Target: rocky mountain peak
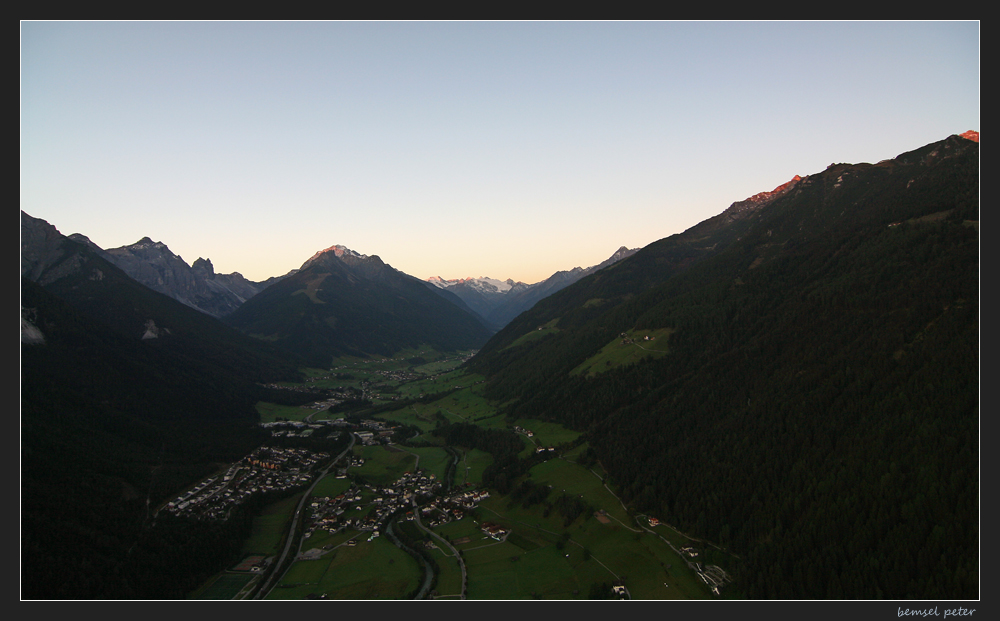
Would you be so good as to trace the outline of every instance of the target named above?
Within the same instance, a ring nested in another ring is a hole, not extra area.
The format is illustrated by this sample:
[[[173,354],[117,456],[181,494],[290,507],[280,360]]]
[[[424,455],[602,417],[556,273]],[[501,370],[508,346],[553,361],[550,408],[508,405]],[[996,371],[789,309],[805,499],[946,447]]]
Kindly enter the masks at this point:
[[[135,243],[126,247],[126,248],[135,250],[152,248],[157,249],[163,249],[168,247],[161,242],[155,242],[148,237],[143,237],[142,239]]]
[[[215,276],[214,267],[210,259],[198,258],[192,265],[192,269],[197,271],[204,272],[208,277]]]
[[[724,213],[733,216],[749,211],[753,211],[768,203],[789,191],[803,178],[796,174],[793,178],[770,191],[766,191],[755,194],[742,201],[734,202]]]
[[[368,256],[357,252],[350,249],[338,243],[323,250],[318,251],[303,264],[300,269],[305,269],[306,267],[319,260],[329,258],[332,256],[342,260],[351,259],[368,259]]]

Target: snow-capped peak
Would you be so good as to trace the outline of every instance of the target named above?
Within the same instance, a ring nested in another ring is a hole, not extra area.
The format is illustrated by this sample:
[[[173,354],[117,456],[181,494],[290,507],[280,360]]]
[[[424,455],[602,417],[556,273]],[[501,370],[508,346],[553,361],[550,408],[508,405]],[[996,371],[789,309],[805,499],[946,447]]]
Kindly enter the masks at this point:
[[[487,293],[506,293],[519,284],[524,284],[510,279],[503,281],[488,277],[472,277],[448,280],[433,276],[427,279],[427,282],[439,288],[445,289],[459,285],[465,285],[476,290]]]

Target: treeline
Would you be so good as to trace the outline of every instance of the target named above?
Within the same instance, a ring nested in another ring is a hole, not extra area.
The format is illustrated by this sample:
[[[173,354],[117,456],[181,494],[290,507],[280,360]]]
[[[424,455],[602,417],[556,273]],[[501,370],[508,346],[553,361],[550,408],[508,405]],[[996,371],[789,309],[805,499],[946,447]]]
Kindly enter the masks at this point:
[[[518,453],[524,449],[524,443],[520,436],[512,431],[504,429],[489,429],[467,423],[446,424],[434,429],[431,433],[444,439],[449,446],[463,446],[477,449],[490,453],[493,459],[483,472],[482,479],[483,485],[495,489],[502,494],[507,494],[512,490],[517,478],[524,474],[533,466],[548,458],[548,454],[533,454],[526,458],[519,458]]]

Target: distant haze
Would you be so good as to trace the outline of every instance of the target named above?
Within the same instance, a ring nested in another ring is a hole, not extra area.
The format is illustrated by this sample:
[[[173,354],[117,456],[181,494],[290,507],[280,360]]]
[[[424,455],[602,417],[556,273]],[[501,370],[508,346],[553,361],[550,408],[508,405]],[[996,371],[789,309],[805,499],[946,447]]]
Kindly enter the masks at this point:
[[[636,248],[688,228],[736,202],[837,162],[875,162],[980,125],[980,23],[974,22],[495,23],[21,22],[20,208],[69,234],[83,233],[104,249],[131,244],[146,236],[166,244],[190,264],[200,257],[211,259],[217,273],[239,272],[256,282],[298,267],[317,251],[338,243],[422,279],[482,277],[537,283],[559,270],[596,265],[622,246]]]

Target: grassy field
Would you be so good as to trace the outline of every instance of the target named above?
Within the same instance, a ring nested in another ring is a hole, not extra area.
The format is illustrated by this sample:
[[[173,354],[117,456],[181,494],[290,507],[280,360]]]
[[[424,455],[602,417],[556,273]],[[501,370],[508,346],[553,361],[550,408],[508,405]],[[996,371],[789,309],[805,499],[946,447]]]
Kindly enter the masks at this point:
[[[289,521],[302,494],[298,494],[267,506],[259,517],[254,518],[251,536],[244,545],[243,550],[245,554],[257,553],[267,555],[273,555],[278,553],[280,544],[288,530]]]
[[[559,330],[556,326],[560,318],[556,318],[539,327],[535,330],[526,333],[503,349],[510,349],[540,338],[549,334],[559,332]]]
[[[456,597],[461,595],[461,590],[462,576],[460,567],[457,560],[453,556],[447,555],[442,550],[438,549],[434,557],[439,569],[436,588],[435,589],[440,597]]]
[[[483,472],[486,468],[493,460],[492,455],[483,451],[476,449],[462,449],[460,452],[461,456],[460,460],[456,467],[455,478],[454,482],[456,487],[460,486],[466,483],[473,486],[477,486],[481,485]]]
[[[633,364],[649,357],[660,357],[668,353],[667,343],[670,335],[673,331],[670,327],[656,330],[643,330],[627,331],[626,336],[632,343],[623,344],[623,337],[617,337],[605,346],[596,354],[571,371],[571,375],[585,374],[591,376],[617,367]],[[652,340],[645,340],[647,337]]]
[[[420,456],[419,463],[419,468],[429,473],[433,473],[439,482],[444,479],[448,465],[452,460],[451,455],[444,448],[430,447],[428,448],[406,448],[410,453],[414,453]]]
[[[208,600],[232,600],[255,576],[250,574],[240,573],[222,573],[217,576],[207,588],[191,596],[191,599]]]
[[[591,471],[565,459],[551,459],[534,467],[530,473],[534,482],[551,486],[555,494],[565,493],[571,496],[581,496],[597,510],[604,510],[610,518],[633,527],[632,520],[615,495],[605,487],[601,479]]]
[[[434,402],[435,405],[457,419],[452,422],[475,422],[478,418],[492,417],[497,413],[494,405],[481,395],[479,386],[471,386],[450,394]]]
[[[705,587],[680,558],[659,537],[641,530],[636,532],[614,521],[603,523],[591,515],[582,516],[566,527],[561,516],[553,512],[546,518],[543,507],[537,505],[527,510],[520,507],[506,508],[507,498],[499,498],[495,504],[500,511],[483,513],[499,523],[514,527],[506,543],[523,551],[517,561],[509,560],[509,566],[499,562],[497,557],[504,549],[470,551],[465,554],[470,574],[470,598],[523,598],[536,597],[566,599],[588,598],[591,585],[624,579],[635,599],[699,599],[709,596]],[[494,583],[494,579],[506,582],[500,591]]]
[[[315,485],[317,486],[313,489],[312,496],[317,497],[334,497],[346,491],[351,485],[350,479],[337,479],[334,474],[328,474]]]
[[[365,463],[360,467],[351,470],[372,484],[385,486],[394,482],[404,473],[414,471],[417,461],[415,455],[403,450],[379,445],[375,446],[355,446],[353,454],[365,458]]]
[[[302,599],[311,594],[326,595],[329,599],[352,600],[383,599],[401,599],[407,597],[419,587],[422,569],[412,557],[397,548],[383,536],[370,541],[363,540],[354,547],[343,546],[317,560],[301,560],[292,565],[280,584],[269,594],[268,599]]]
[[[437,412],[441,409],[434,404],[414,403],[393,411],[379,414],[378,418],[395,423],[414,426],[425,432],[429,431],[434,428],[437,422]],[[441,415],[444,416],[443,410]]]
[[[508,542],[505,548],[485,549],[468,553],[466,559],[470,566],[469,599],[558,599],[562,600],[587,599],[591,583],[604,581],[610,582],[613,578],[592,559],[584,562],[581,554],[566,556],[569,552],[551,546],[526,552]]]
[[[467,374],[459,369],[431,377],[413,380],[398,387],[398,392],[401,397],[412,399],[420,398],[424,396],[451,391],[457,388],[467,388],[481,380],[481,376]],[[432,365],[422,365],[411,369],[416,373],[420,373]],[[447,363],[433,363],[433,365],[441,365]]]
[[[266,402],[257,402],[256,407],[262,423],[274,422],[280,418],[295,421],[302,421],[310,414],[316,411],[310,408],[304,408],[297,406],[280,405]]]
[[[568,429],[557,423],[530,419],[518,419],[514,424],[533,432],[533,438],[538,445],[547,446],[556,446],[573,442],[581,435],[579,432]]]
[[[461,550],[472,545],[472,542],[480,542],[488,538],[480,531],[479,523],[471,519],[462,519],[462,520],[451,522],[438,527],[434,529],[436,533],[449,540],[457,549]],[[466,538],[470,539],[470,543],[456,543]]]
[[[480,505],[481,518],[512,526],[515,534],[524,539],[508,539],[523,546],[524,541],[543,549],[556,547],[559,540],[568,536],[561,551],[577,578],[577,587],[564,580],[554,582],[540,594],[547,597],[560,592],[563,598],[571,598],[572,591],[583,589],[579,595],[586,597],[592,584],[607,582],[617,578],[626,579],[632,596],[637,599],[685,599],[710,597],[707,588],[660,536],[640,528],[615,497],[592,472],[566,460],[551,459],[534,467],[530,474],[534,483],[551,486],[547,502],[554,503],[562,495],[581,499],[592,508],[567,525],[565,517],[557,510],[549,510],[547,516],[544,504],[536,504],[527,509],[505,497],[491,498]],[[565,569],[561,566],[549,568],[554,576]],[[593,513],[602,509],[605,513],[600,519]],[[665,536],[668,529],[658,526]]]

